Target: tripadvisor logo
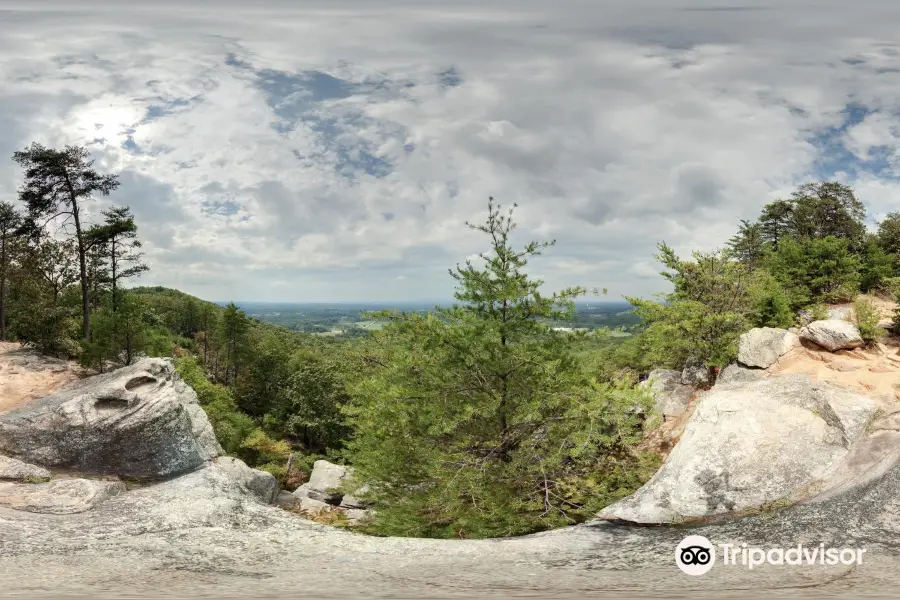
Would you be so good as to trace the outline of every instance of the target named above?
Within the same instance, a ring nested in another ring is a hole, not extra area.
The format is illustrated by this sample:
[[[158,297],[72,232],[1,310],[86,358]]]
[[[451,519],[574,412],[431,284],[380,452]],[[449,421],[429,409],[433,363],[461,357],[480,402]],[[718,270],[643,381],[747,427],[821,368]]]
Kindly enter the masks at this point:
[[[823,543],[813,547],[808,547],[798,544],[789,548],[770,548],[748,547],[747,543],[737,544],[718,544],[718,550],[721,554],[722,564],[732,566],[739,565],[751,569],[764,564],[797,566],[806,565],[860,565],[866,549],[842,548],[842,549],[827,547]],[[675,553],[676,565],[686,574],[695,576],[707,573],[716,563],[717,548],[706,538],[698,535],[692,535],[683,539],[676,548]]]

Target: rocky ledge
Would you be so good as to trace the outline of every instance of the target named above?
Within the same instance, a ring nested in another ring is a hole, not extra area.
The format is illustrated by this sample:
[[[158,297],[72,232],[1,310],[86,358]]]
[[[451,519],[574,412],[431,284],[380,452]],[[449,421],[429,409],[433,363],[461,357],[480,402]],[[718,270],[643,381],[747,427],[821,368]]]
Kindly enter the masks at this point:
[[[895,543],[900,537],[900,472],[895,439],[877,441],[878,431],[894,433],[892,415],[881,414],[869,399],[796,379],[774,384],[775,379],[715,388],[700,397],[684,436],[657,477],[677,482],[679,473],[687,477],[688,495],[670,498],[669,505],[683,515],[712,498],[723,498],[736,509],[760,504],[750,486],[759,479],[729,480],[723,488],[708,477],[706,497],[690,497],[703,486],[694,475],[719,466],[751,474],[750,459],[738,462],[739,447],[792,470],[767,486],[778,493],[802,488],[809,481],[824,482],[820,489],[792,505],[763,506],[728,521],[691,527],[645,527],[601,521],[515,539],[448,541],[369,537],[310,522],[270,504],[278,492],[273,478],[220,453],[191,391],[179,381],[168,361],[149,360],[106,376],[95,378],[13,412],[0,413],[0,433],[8,459],[0,463],[10,478],[0,483],[0,582],[5,596],[38,597],[81,594],[96,597],[283,597],[286,593],[317,597],[504,597],[639,596],[741,597],[771,589],[814,597],[849,591],[855,594],[894,593],[900,578]],[[704,535],[713,542],[777,548],[796,543],[867,548],[863,565],[819,565],[793,568],[717,566],[704,577],[686,577],[673,565],[675,545],[687,534]],[[131,488],[98,473],[115,468],[164,478]],[[300,493],[342,504],[328,481]],[[87,443],[107,443],[121,455],[108,457]],[[698,439],[703,432],[727,451],[717,454],[712,441],[703,446]],[[62,476],[58,465],[74,465],[86,471]],[[644,492],[649,504],[658,503],[659,494]],[[695,465],[687,454],[703,450]],[[801,437],[776,439],[776,431]],[[762,414],[766,405],[776,413],[769,418]]]

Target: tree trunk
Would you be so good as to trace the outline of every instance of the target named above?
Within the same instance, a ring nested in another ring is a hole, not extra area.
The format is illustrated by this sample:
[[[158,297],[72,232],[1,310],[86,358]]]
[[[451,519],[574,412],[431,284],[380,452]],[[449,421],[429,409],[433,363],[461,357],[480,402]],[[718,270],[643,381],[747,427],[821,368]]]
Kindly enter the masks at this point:
[[[117,284],[116,261],[115,236],[113,236],[111,240],[111,278],[112,300],[112,311],[115,313],[117,309],[117,289],[116,282]]]
[[[6,341],[6,325],[5,304],[6,282],[7,260],[7,240],[5,234],[0,241],[0,341]]]
[[[82,296],[82,319],[83,337],[87,342],[91,341],[90,313],[90,292],[86,261],[86,249],[83,236],[76,193],[67,174],[66,181],[68,189],[76,231],[79,259],[80,277]]]

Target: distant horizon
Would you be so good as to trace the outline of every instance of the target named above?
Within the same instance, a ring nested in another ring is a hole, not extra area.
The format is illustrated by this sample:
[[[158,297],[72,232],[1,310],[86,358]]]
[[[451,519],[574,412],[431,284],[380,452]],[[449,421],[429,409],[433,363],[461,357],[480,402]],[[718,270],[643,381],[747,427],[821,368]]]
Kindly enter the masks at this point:
[[[247,300],[210,300],[213,304],[226,305],[232,302],[237,305],[285,305],[296,306],[359,305],[424,305],[428,304],[441,305],[452,304],[458,300],[449,299],[445,300],[407,300],[403,301],[377,300],[351,300],[329,301],[269,301]],[[627,300],[574,301],[577,306],[602,304],[611,305],[617,304],[628,305]]]

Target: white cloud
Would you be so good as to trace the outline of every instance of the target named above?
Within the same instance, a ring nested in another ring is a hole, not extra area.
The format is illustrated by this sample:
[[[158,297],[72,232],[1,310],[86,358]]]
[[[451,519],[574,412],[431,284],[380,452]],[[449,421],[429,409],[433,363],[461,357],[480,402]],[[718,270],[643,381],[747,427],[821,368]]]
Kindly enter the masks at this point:
[[[367,2],[293,5],[272,0],[252,5],[193,3],[148,12],[110,3],[68,3],[65,17],[50,9],[0,13],[0,151],[9,153],[33,140],[51,144],[92,143],[100,166],[123,173],[123,186],[112,200],[134,207],[153,270],[144,280],[217,299],[303,300],[447,298],[454,284],[446,269],[486,249],[484,238],[462,224],[483,219],[489,194],[505,205],[518,202],[516,241],[557,238],[558,244],[533,263],[551,288],[576,285],[609,287],[611,296],[648,294],[666,287],[651,256],[661,238],[683,253],[723,246],[740,218],[754,218],[764,203],[809,179],[855,169],[849,179],[874,217],[900,208],[895,166],[900,49],[891,42],[899,7],[825,2],[813,9],[794,1],[754,10],[721,2],[516,2]],[[17,184],[15,168],[1,165],[0,193],[11,193]],[[842,129],[848,105],[862,107],[862,117]],[[850,161],[880,160],[877,170]]]

